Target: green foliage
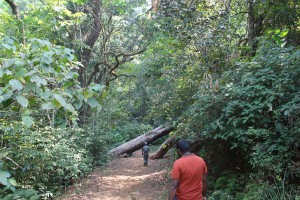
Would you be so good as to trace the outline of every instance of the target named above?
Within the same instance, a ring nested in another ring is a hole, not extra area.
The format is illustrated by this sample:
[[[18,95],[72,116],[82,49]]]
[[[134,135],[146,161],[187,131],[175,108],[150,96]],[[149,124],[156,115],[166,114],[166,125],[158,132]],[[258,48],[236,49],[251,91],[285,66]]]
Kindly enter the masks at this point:
[[[29,127],[33,125],[34,121],[33,115],[40,112],[58,110],[60,111],[57,121],[60,121],[60,118],[67,119],[69,123],[76,122],[77,114],[77,110],[81,108],[82,104],[86,102],[94,108],[101,108],[96,98],[103,87],[99,85],[93,85],[88,88],[82,89],[77,80],[78,75],[75,71],[79,65],[76,60],[70,49],[59,46],[51,45],[49,41],[37,39],[31,39],[25,48],[17,43],[12,39],[8,37],[4,37],[1,42],[0,51],[0,60],[1,64],[0,73],[1,80],[0,81],[0,108],[4,110],[21,114],[21,118],[25,126]],[[18,120],[20,119],[10,116],[6,116]],[[54,122],[49,121],[49,124],[54,124]],[[50,118],[48,112],[48,120]]]
[[[279,29],[275,30],[272,30],[267,32],[267,33],[270,37],[277,45],[281,46],[285,44],[286,43],[285,40],[287,33],[288,35],[288,30],[284,30],[282,31]]]
[[[51,41],[51,43],[63,45],[68,47],[67,40],[69,35],[68,31],[71,31],[75,25],[80,23],[85,17],[85,14],[81,12],[71,12],[67,7],[68,1],[47,1],[49,0],[39,1],[38,0],[28,1],[27,0],[15,2],[20,11],[19,15],[21,15],[22,20],[15,20],[14,16],[10,14],[9,11],[5,13],[0,13],[1,20],[0,27],[0,36],[7,36],[14,37],[20,43],[25,35],[26,38],[37,38]],[[74,3],[81,4],[86,0],[74,0]],[[22,33],[22,25],[24,30]]]
[[[297,2],[289,0],[277,0],[273,1],[271,0],[267,0],[265,1],[256,1],[255,4],[255,10],[257,18],[264,16],[264,18],[265,22],[261,24],[260,28],[269,29],[283,28],[294,29],[294,25],[298,23],[300,14],[298,9],[295,9],[295,7],[293,7],[300,3],[298,2]]]
[[[71,0],[71,2],[79,4],[82,4],[86,2],[88,0]]]
[[[296,187],[294,188],[286,187],[283,182],[283,184],[281,185],[269,185],[267,184],[263,186],[263,195],[261,199],[266,199],[283,200],[290,200],[299,199],[300,194]]]
[[[236,199],[235,196],[238,192],[243,191],[243,187],[242,185],[244,181],[242,176],[233,171],[226,171],[218,178],[214,181],[213,178],[210,178],[208,183],[209,185],[209,191],[214,191],[210,194],[209,195],[209,199]]]
[[[211,200],[217,200],[221,199],[224,200],[228,200],[233,199],[233,196],[232,195],[225,192],[221,190],[217,190],[208,198]]]
[[[5,196],[3,196],[3,200],[8,200],[21,199],[25,199],[36,200],[41,199],[42,196],[38,194],[38,192],[32,189],[26,189],[18,188],[20,189],[15,189],[17,190],[13,193],[15,194],[9,194]],[[0,194],[2,197],[1,193],[0,191]],[[46,197],[45,199],[47,199]]]
[[[107,103],[111,105],[112,110],[105,110],[105,112],[98,113],[98,115],[93,117],[88,121],[92,122],[88,125],[95,134],[95,136],[99,136],[103,138],[104,141],[107,141],[107,145],[110,149],[122,144],[152,129],[153,127],[147,124],[144,124],[140,122],[136,121],[129,116],[127,110],[117,109],[116,108],[121,105],[116,105],[111,102],[103,102],[106,108]],[[97,154],[98,150],[94,150],[95,154],[92,155],[100,160],[104,158],[102,154]],[[102,145],[95,145],[97,141],[94,141],[95,149],[99,148]],[[102,123],[95,123],[101,120]]]
[[[213,191],[209,196],[209,199],[225,199],[248,200],[253,200],[258,199],[256,200],[272,199],[281,200],[288,199],[293,200],[298,198],[296,197],[300,195],[296,185],[291,184],[287,184],[286,179],[281,179],[277,175],[277,180],[271,183],[263,182],[257,175],[255,178],[247,175],[237,174],[234,172],[226,172],[220,176],[217,180],[209,183],[210,189],[208,190]]]
[[[219,92],[213,92],[205,90],[200,90],[196,96],[195,103],[190,108],[187,113],[187,117],[190,119],[188,129],[183,130],[192,132],[199,137],[205,137],[214,140],[220,139],[227,142],[234,149],[239,149],[241,154],[247,159],[248,164],[257,170],[268,174],[279,173],[283,173],[286,169],[291,170],[294,156],[298,151],[294,148],[297,144],[297,138],[299,138],[299,132],[295,131],[299,129],[299,90],[300,86],[298,81],[300,72],[299,69],[299,50],[291,47],[285,48],[281,48],[267,41],[263,40],[262,45],[253,61],[249,62],[241,62],[235,67],[223,74],[221,81],[223,84]]]
[[[48,127],[29,130],[25,128],[13,129],[13,127],[20,126],[16,124],[1,127],[1,132],[4,139],[2,142],[6,145],[1,152],[19,165],[15,170],[16,164],[4,158],[1,159],[5,170],[1,176],[1,183],[9,187],[8,181],[18,190],[13,189],[13,196],[19,195],[20,190],[20,186],[26,186],[39,192],[40,195],[48,195],[52,192],[56,192],[64,187],[68,186],[84,176],[92,170],[95,164],[103,163],[106,160],[100,157],[106,157],[106,144],[102,137],[86,129],[55,129]],[[15,179],[9,179],[12,173],[18,184],[11,182]],[[10,192],[3,190],[4,194]],[[94,155],[98,156],[92,157]]]
[[[225,192],[229,194],[241,190],[240,186],[240,182],[236,174],[230,173],[231,174],[223,175],[219,178],[216,180],[214,189],[218,190],[223,189],[225,188]]]
[[[288,200],[294,200],[299,198],[299,191],[297,190],[297,186],[293,185],[290,185],[285,182],[285,180],[282,180],[272,184],[268,183],[254,182],[256,183],[250,182],[248,183],[245,188],[246,188],[244,192],[241,192],[236,195],[235,199],[252,200],[256,199],[261,200],[268,199],[283,200],[287,199]]]
[[[132,122],[127,122],[126,124],[116,127],[112,132],[112,141],[117,144],[121,144],[123,143],[131,140],[150,130],[151,130],[152,127],[151,126],[138,123],[134,122],[130,121]]]

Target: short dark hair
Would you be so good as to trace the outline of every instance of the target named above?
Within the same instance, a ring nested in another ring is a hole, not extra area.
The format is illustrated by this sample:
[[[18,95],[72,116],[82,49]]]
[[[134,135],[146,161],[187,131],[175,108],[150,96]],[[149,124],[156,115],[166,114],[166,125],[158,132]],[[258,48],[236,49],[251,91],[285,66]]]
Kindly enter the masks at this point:
[[[177,141],[176,144],[176,148],[183,152],[189,151],[190,150],[190,146],[188,141],[184,139],[181,139]]]

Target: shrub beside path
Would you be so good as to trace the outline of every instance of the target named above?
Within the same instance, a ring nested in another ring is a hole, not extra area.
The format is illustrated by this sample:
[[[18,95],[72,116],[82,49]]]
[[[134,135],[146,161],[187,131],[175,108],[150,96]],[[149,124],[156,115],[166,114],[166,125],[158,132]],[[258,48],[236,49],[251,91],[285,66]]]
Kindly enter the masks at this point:
[[[80,182],[68,188],[65,194],[61,195],[60,200],[161,200],[166,199],[167,192],[170,184],[169,177],[169,168],[165,168],[168,166],[168,160],[164,159],[156,160],[150,160],[147,167],[143,167],[143,159],[140,151],[135,151],[131,157],[125,158],[118,158],[111,161],[106,169],[96,169],[87,177]]]

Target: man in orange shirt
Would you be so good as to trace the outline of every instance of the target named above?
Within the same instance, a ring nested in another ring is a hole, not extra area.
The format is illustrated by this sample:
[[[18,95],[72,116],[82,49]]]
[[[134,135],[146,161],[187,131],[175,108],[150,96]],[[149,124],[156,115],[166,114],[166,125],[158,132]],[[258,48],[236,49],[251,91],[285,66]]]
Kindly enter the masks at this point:
[[[205,161],[201,158],[190,152],[189,147],[190,149],[189,143],[185,140],[181,139],[176,143],[176,147],[181,158],[180,158],[174,162],[172,170],[172,186],[170,190],[169,196],[169,200],[206,200],[207,182],[207,167]]]

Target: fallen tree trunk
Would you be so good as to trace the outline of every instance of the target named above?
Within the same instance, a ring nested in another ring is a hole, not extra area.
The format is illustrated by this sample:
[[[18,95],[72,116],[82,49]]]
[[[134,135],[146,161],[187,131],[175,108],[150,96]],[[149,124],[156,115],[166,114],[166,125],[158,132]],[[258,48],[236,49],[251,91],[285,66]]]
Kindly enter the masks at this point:
[[[163,158],[163,157],[168,151],[170,149],[174,146],[175,140],[173,137],[169,137],[159,148],[155,153],[150,156],[150,159],[159,159]]]
[[[141,149],[144,144],[144,142],[146,142],[150,143],[154,141],[171,132],[174,129],[171,127],[164,127],[160,126],[136,138],[117,147],[113,149],[109,152],[111,156],[115,156],[125,154],[125,153],[129,154],[139,149]]]

